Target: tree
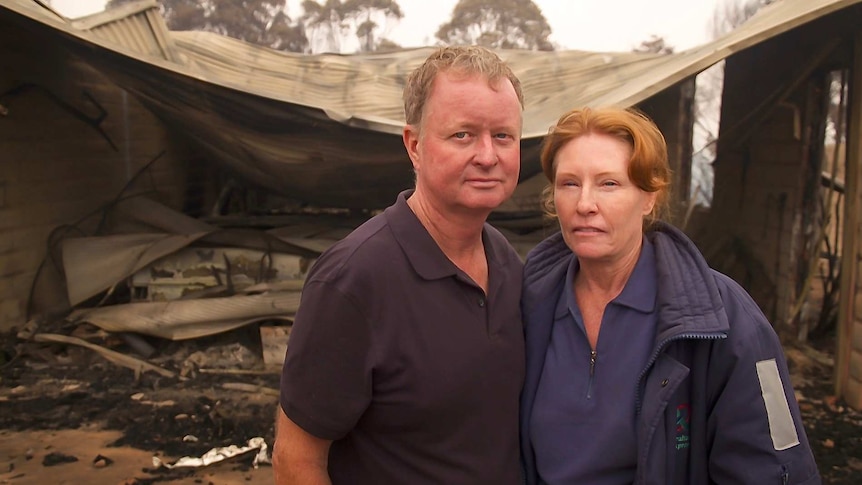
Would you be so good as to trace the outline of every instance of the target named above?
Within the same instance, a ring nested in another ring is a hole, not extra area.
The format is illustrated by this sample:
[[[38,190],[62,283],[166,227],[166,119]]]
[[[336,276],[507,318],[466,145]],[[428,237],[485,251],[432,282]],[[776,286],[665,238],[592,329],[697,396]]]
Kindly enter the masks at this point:
[[[170,30],[198,30],[214,32],[248,42],[280,50],[299,52],[306,50],[308,42],[302,25],[292,22],[285,12],[285,0],[160,0],[161,12]],[[110,8],[129,3],[136,0],[109,0],[106,7]]]
[[[397,45],[382,36],[376,36],[376,31],[387,21],[397,21],[404,17],[399,4],[394,0],[324,0],[323,4],[313,0],[304,0],[301,5],[304,11],[302,21],[312,38],[312,51],[317,52],[321,51],[342,52],[348,49],[346,43],[356,37],[359,51],[368,52],[376,50],[381,47],[391,48]]]
[[[665,40],[662,36],[651,35],[649,39],[642,41],[640,45],[634,49],[634,52],[665,54],[672,54],[674,51],[674,47],[666,44]]]
[[[381,27],[380,21],[384,22],[391,20],[397,21],[403,18],[403,14],[398,3],[393,0],[348,0],[345,5],[346,9],[346,16],[354,22],[356,35],[360,41],[360,51],[367,52],[378,50],[382,46],[389,48],[395,44],[391,41],[382,37],[378,39],[375,35],[376,30]]]
[[[326,0],[321,4],[314,0],[303,0],[302,5],[303,13],[301,21],[311,35],[310,47],[313,52],[325,51],[336,52],[341,52],[341,41],[347,34],[347,25],[345,19],[345,7],[342,0]]]
[[[492,48],[517,49],[550,51],[555,49],[548,39],[551,33],[551,28],[538,6],[531,0],[460,0],[453,10],[451,21],[440,26],[435,36],[444,44],[477,44]]]
[[[717,38],[733,30],[744,23],[762,8],[780,0],[726,0],[716,5],[711,22],[711,29],[714,38]]]

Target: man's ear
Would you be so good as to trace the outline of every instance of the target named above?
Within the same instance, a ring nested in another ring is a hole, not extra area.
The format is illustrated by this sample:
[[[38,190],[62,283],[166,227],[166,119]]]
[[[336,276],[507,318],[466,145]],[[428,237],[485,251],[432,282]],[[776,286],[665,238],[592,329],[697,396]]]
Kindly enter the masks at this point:
[[[409,157],[411,159],[414,170],[418,169],[419,159],[418,149],[419,137],[419,131],[417,126],[413,125],[405,125],[402,136],[405,147]]]

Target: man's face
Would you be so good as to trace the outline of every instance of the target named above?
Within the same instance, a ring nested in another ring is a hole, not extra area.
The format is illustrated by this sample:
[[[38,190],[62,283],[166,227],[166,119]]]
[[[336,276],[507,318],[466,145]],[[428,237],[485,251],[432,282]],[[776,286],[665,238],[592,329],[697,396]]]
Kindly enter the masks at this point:
[[[416,194],[434,206],[439,213],[450,214],[465,212],[486,215],[497,207],[512,194],[517,184],[520,167],[521,108],[516,92],[507,78],[494,83],[493,89],[482,76],[463,77],[444,72],[438,75],[424,107],[421,127],[409,125],[404,129],[404,141],[416,174]]]

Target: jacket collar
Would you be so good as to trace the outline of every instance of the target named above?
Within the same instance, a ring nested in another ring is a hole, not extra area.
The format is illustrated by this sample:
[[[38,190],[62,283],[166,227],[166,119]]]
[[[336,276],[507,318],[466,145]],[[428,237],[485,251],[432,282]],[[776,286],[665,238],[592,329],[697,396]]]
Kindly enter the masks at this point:
[[[684,233],[670,225],[658,222],[645,233],[646,240],[653,247],[657,280],[655,287],[659,323],[657,334],[657,342],[680,335],[726,333],[730,328],[713,272],[695,245]],[[565,278],[569,272],[559,267],[575,265],[574,255],[565,244],[559,231],[548,238],[534,248],[528,256],[525,268],[525,290],[524,299],[525,311],[547,298],[549,290],[561,284],[560,278]]]
[[[659,342],[669,338],[683,334],[703,334],[726,333],[729,329],[727,316],[715,278],[715,274],[693,242],[681,231],[670,225],[663,223],[656,223],[652,229],[646,232],[646,236],[654,244],[658,279],[657,298],[659,309],[659,326],[657,336]]]

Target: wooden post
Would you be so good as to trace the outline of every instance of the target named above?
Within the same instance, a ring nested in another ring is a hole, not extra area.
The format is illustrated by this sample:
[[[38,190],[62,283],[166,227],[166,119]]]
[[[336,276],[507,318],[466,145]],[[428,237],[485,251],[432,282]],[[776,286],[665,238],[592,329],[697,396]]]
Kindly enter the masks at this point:
[[[862,290],[859,286],[862,257],[860,214],[860,177],[862,161],[862,33],[857,33],[854,42],[848,110],[846,173],[845,217],[843,241],[843,255],[841,265],[841,285],[835,366],[835,387],[836,395],[844,398],[849,405],[856,409],[862,409]]]

